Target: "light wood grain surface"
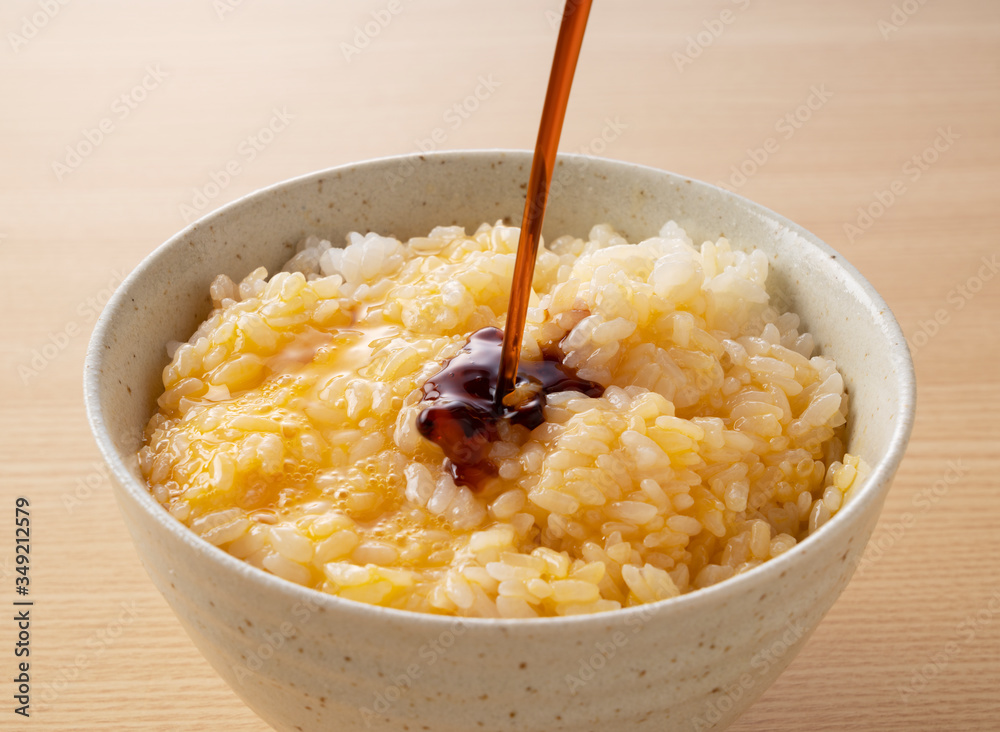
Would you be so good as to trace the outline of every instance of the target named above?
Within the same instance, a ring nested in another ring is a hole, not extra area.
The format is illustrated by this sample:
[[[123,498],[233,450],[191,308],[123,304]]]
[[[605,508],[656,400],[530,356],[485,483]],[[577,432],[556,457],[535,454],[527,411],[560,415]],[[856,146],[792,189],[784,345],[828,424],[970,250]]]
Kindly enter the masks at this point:
[[[86,424],[81,397],[82,357],[100,305],[123,276],[199,207],[205,212],[264,185],[331,165],[413,151],[440,127],[436,149],[532,146],[554,42],[558,1],[281,3],[276,0],[145,2],[9,0],[0,5],[0,302],[0,524],[0,730],[262,730],[267,729],[218,678],[191,644],[137,561]],[[1000,4],[993,0],[750,0],[601,2],[592,14],[561,147],[655,166],[729,186],[804,225],[841,251],[882,292],[912,342],[919,381],[919,409],[913,438],[876,533],[877,548],[791,667],[733,728],[737,730],[1000,730],[1000,283]],[[32,501],[32,717],[13,715],[13,502],[19,494]],[[279,113],[291,118],[250,160],[251,139]],[[232,159],[241,169],[221,190],[209,184]],[[455,112],[478,87],[482,98],[474,112]]]

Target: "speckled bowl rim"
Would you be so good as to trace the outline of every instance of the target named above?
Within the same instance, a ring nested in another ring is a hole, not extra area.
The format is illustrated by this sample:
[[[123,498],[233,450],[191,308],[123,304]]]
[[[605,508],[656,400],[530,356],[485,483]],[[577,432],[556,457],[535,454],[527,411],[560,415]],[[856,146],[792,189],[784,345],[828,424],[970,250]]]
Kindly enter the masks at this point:
[[[471,632],[491,631],[501,626],[509,633],[548,625],[550,630],[571,632],[633,617],[695,611],[732,600],[758,586],[778,581],[787,566],[802,559],[807,552],[821,548],[824,536],[842,524],[857,521],[885,492],[904,455],[914,422],[916,393],[914,366],[902,330],[883,298],[845,257],[801,226],[763,206],[717,186],[649,166],[593,156],[560,153],[559,159],[586,161],[591,164],[621,167],[663,176],[694,186],[724,205],[746,208],[795,234],[830,257],[832,265],[843,270],[891,346],[890,362],[894,368],[894,384],[900,409],[885,453],[875,464],[860,492],[818,531],[779,556],[720,583],[665,600],[597,614],[517,619],[460,617],[401,610],[357,602],[292,583],[253,566],[208,543],[170,515],[132,475],[109,436],[98,394],[102,357],[113,314],[144,270],[156,267],[166,250],[178,244],[200,227],[210,226],[218,216],[252,204],[283,188],[342,175],[373,164],[474,157],[531,156],[531,151],[508,149],[478,149],[389,156],[337,166],[288,179],[250,193],[203,216],[166,240],[136,266],[114,293],[99,318],[89,342],[84,364],[84,393],[87,416],[100,451],[121,488],[151,514],[157,525],[198,551],[220,571],[236,573],[251,581],[287,595],[290,602],[306,602],[333,612],[380,617],[387,622],[412,624],[415,630],[436,631],[460,623]]]

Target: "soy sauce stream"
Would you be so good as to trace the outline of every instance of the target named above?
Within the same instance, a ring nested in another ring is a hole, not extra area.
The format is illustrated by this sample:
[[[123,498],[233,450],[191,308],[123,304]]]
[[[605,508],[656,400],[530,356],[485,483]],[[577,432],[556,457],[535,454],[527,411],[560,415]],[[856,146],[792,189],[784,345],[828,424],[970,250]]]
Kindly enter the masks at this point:
[[[418,432],[441,447],[448,459],[456,482],[477,490],[498,471],[488,458],[491,443],[499,439],[501,421],[533,429],[542,423],[546,393],[575,389],[590,396],[601,396],[604,387],[578,377],[561,363],[561,354],[552,347],[542,361],[518,363],[545,209],[569,95],[592,0],[567,0],[557,41],[529,179],[505,329],[485,328],[473,334],[464,348],[422,387],[426,406],[417,419]]]
[[[571,87],[591,6],[591,0],[567,0],[558,37],[530,173],[506,323],[499,376],[495,397],[498,407],[515,383],[535,264],[547,200]]]

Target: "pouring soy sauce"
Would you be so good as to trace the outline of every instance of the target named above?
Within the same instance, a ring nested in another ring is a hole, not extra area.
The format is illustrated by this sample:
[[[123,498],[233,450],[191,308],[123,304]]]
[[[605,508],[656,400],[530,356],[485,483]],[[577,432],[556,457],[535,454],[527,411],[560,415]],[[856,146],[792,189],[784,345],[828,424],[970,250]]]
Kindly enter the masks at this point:
[[[603,386],[580,378],[561,362],[562,355],[554,348],[543,354],[543,361],[520,362],[520,353],[545,209],[569,95],[592,0],[567,0],[557,41],[528,184],[505,329],[487,328],[473,333],[465,347],[423,386],[425,407],[417,418],[419,433],[440,446],[449,460],[456,483],[478,490],[484,481],[496,475],[496,467],[487,459],[491,443],[499,438],[499,424],[504,421],[532,429],[542,423],[545,394],[572,389],[594,397],[602,395]]]

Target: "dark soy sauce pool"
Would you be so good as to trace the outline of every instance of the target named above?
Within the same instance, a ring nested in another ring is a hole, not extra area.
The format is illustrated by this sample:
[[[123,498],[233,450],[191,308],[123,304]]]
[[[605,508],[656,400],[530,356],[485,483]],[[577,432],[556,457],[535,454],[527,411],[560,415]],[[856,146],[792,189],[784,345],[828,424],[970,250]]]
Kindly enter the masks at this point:
[[[561,363],[561,354],[554,350],[545,353],[542,361],[521,361],[512,398],[498,407],[495,393],[501,359],[503,331],[490,327],[475,332],[461,351],[446,363],[442,370],[428,379],[423,388],[425,407],[418,417],[417,427],[422,436],[439,444],[449,460],[456,483],[478,489],[484,481],[496,475],[496,467],[487,459],[491,443],[500,438],[499,426],[502,421],[532,429],[543,423],[546,394],[571,390],[595,397],[602,396],[604,389],[601,385],[577,377],[574,371]]]

